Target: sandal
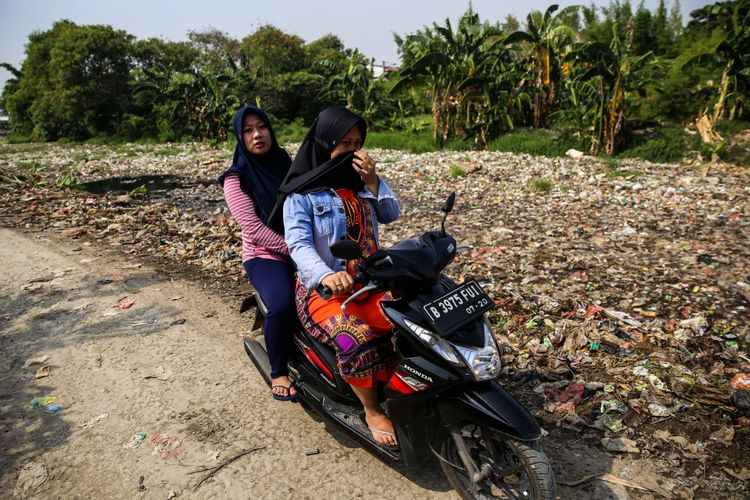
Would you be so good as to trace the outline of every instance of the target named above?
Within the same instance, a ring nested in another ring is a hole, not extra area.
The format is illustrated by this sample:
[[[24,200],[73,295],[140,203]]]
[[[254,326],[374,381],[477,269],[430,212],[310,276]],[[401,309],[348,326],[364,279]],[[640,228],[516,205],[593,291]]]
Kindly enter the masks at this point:
[[[296,402],[299,398],[299,393],[292,395],[290,390],[297,387],[296,382],[292,381],[288,386],[284,385],[274,385],[271,387],[272,391],[272,396],[275,400],[282,401],[289,401]],[[282,395],[273,393],[273,389],[278,388],[286,390],[286,395]]]
[[[368,426],[368,428],[373,434],[373,438],[375,434],[388,437],[393,437],[395,441],[395,433],[387,431],[372,428]],[[393,444],[381,443],[376,440],[376,441],[379,446],[390,447],[395,447],[399,445],[397,441]]]

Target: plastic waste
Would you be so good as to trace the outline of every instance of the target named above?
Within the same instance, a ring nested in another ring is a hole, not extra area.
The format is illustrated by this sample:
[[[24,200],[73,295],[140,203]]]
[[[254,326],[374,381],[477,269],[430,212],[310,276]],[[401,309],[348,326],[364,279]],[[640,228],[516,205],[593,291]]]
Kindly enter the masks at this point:
[[[137,433],[139,434],[134,434],[128,443],[127,443],[122,447],[127,448],[135,448],[141,445],[141,444],[145,439],[147,435],[144,433]]]
[[[63,409],[63,405],[50,405],[48,406],[42,407],[41,410],[46,413],[50,413],[53,414],[58,412]]]
[[[732,394],[731,399],[732,402],[740,413],[746,417],[750,418],[750,390],[737,390]]]
[[[115,304],[111,306],[114,308],[127,309],[133,306],[135,302],[135,300],[127,297],[120,298],[119,301]]]
[[[609,399],[601,402],[600,407],[600,413],[605,414],[611,411],[615,411],[621,413],[627,412],[628,408],[624,403],[616,399]]]
[[[671,410],[665,406],[661,404],[656,403],[652,403],[648,405],[649,412],[652,416],[659,417],[668,417],[672,415]]]
[[[737,373],[732,379],[731,384],[733,388],[740,390],[750,390],[750,375],[742,373]]]
[[[33,409],[36,409],[53,404],[57,401],[55,396],[45,396],[41,397],[34,397],[30,403],[30,407]]]

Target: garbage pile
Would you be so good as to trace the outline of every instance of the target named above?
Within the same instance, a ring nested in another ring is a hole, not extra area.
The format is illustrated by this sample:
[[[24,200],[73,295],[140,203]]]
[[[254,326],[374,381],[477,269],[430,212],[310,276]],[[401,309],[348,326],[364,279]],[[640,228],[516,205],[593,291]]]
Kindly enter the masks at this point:
[[[728,166],[654,164],[638,160],[604,161],[586,156],[550,158],[492,152],[444,152],[416,155],[386,150],[372,150],[380,171],[401,199],[402,215],[398,222],[381,228],[382,246],[439,227],[439,207],[450,191],[457,191],[457,202],[446,226],[459,242],[459,255],[447,271],[456,278],[478,278],[497,303],[490,317],[503,350],[505,375],[534,381],[533,391],[543,403],[542,420],[558,425],[604,429],[613,451],[641,449],[623,444],[625,436],[635,437],[646,423],[660,432],[656,439],[682,446],[684,453],[700,458],[718,444],[750,452],[750,358],[750,170]],[[0,155],[0,224],[56,234],[63,238],[111,246],[134,257],[167,259],[176,266],[195,267],[223,282],[243,284],[239,228],[231,218],[216,179],[231,160],[231,151],[198,144],[160,146],[3,146]],[[71,178],[89,192],[66,185]],[[103,181],[115,188],[100,189]]]

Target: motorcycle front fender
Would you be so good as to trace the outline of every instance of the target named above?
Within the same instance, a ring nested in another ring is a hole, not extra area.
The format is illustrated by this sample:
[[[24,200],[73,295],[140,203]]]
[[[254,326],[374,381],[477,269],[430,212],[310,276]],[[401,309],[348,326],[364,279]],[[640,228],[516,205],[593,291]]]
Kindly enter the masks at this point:
[[[458,424],[473,424],[486,425],[520,441],[536,441],[541,438],[542,430],[532,415],[494,380],[483,384],[469,386],[462,392],[442,395],[438,400],[437,405],[442,422],[447,427]]]

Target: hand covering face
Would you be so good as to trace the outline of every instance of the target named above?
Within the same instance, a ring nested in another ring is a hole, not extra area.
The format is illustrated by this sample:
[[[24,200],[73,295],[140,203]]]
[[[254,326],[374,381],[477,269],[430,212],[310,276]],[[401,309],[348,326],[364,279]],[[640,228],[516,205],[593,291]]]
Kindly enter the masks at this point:
[[[366,123],[362,118],[342,106],[332,106],[321,111],[306,136],[297,153],[287,176],[279,190],[280,195],[274,212],[280,213],[287,195],[291,193],[307,193],[326,188],[338,189],[347,188],[357,192],[364,188],[364,184],[360,176],[352,167],[354,152],[344,153],[331,159],[331,153],[354,125],[359,126],[363,142],[366,136]]]

